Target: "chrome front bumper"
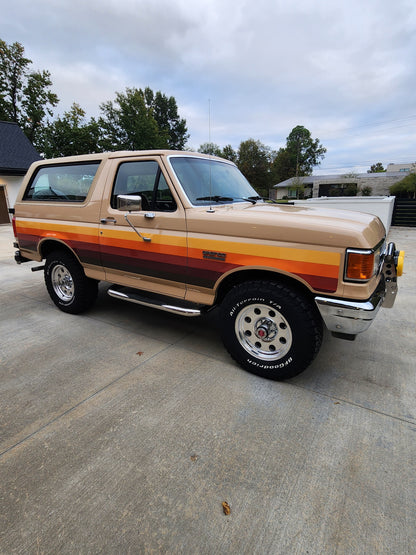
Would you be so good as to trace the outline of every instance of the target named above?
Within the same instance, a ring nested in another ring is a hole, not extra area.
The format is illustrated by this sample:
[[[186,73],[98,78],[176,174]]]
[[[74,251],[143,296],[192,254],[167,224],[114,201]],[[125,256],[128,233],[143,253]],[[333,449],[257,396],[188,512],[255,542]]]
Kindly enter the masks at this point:
[[[375,294],[367,301],[363,302],[351,301],[347,301],[325,297],[316,297],[315,301],[325,324],[328,329],[332,332],[349,335],[355,335],[368,329],[368,328],[376,316],[383,303],[384,297],[384,290],[382,292]]]
[[[371,297],[366,301],[361,301],[345,300],[319,296],[315,297],[315,301],[326,327],[335,334],[344,335],[350,338],[368,329],[381,307],[390,308],[393,306],[398,289],[397,284],[397,269],[399,253],[395,249],[394,243],[390,243],[384,255],[381,270],[381,279],[377,288]]]

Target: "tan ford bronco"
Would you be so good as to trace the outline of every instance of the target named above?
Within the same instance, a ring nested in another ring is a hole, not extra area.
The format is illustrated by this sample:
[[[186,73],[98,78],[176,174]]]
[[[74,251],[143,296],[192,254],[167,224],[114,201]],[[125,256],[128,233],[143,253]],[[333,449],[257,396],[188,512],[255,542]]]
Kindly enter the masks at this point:
[[[43,269],[47,289],[54,303],[64,312],[79,313],[88,309],[96,301],[99,280],[111,283],[108,292],[113,297],[187,316],[194,316],[218,306],[222,339],[231,356],[246,370],[270,379],[286,379],[299,373],[309,365],[319,351],[324,325],[338,337],[349,339],[368,328],[381,306],[392,307],[397,291],[397,279],[403,264],[403,253],[397,251],[393,242],[387,245],[384,226],[377,217],[361,213],[273,204],[262,200],[232,162],[196,153],[169,151],[133,151],[80,156],[36,162],[30,167],[15,203],[13,222],[17,262],[46,260],[45,264],[31,269]]]

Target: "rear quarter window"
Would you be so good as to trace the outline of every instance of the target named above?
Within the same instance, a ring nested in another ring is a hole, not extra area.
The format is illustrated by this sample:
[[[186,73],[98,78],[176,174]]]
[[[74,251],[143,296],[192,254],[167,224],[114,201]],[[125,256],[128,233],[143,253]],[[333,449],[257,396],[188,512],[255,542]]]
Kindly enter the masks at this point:
[[[78,164],[41,166],[34,175],[29,184],[23,196],[23,200],[65,202],[81,202],[85,201],[100,163],[100,161],[82,164]]]

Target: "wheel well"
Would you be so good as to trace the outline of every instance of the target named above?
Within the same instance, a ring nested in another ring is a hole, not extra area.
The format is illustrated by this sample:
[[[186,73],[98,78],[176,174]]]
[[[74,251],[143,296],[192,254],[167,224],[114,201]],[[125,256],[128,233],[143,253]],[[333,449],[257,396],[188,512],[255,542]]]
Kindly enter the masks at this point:
[[[235,272],[226,277],[220,284],[216,296],[216,304],[220,304],[224,297],[234,286],[248,281],[259,280],[267,280],[273,282],[278,282],[286,285],[295,290],[300,294],[308,299],[313,300],[313,293],[302,283],[284,274],[281,274],[265,270],[240,270],[242,271]]]
[[[65,243],[55,240],[45,240],[40,246],[40,252],[42,259],[46,258],[51,252],[59,250],[68,253],[77,258],[75,254]]]

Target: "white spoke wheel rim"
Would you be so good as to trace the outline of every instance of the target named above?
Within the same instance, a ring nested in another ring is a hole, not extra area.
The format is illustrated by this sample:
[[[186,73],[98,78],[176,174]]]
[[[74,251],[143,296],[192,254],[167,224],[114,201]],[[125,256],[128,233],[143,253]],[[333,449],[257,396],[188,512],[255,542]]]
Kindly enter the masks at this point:
[[[273,361],[278,360],[285,356],[289,351],[292,345],[292,333],[289,323],[279,311],[265,304],[251,304],[240,311],[235,322],[235,330],[237,338],[244,349],[253,356],[264,361]]]
[[[74,284],[72,276],[68,270],[63,264],[58,264],[53,267],[51,274],[51,282],[55,293],[59,298],[62,302],[68,302],[72,300],[74,296]]]

